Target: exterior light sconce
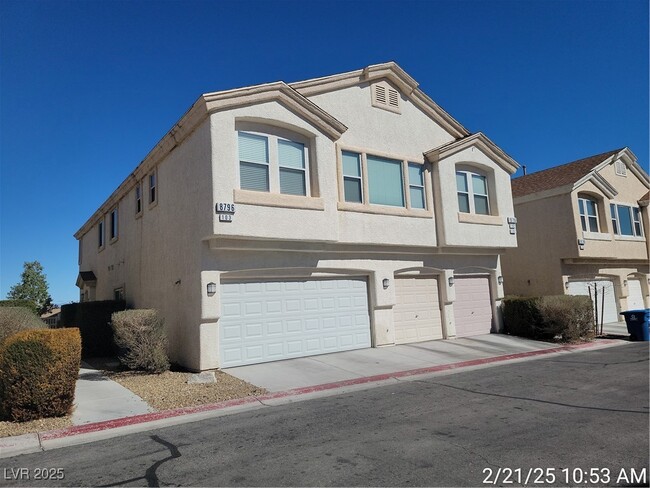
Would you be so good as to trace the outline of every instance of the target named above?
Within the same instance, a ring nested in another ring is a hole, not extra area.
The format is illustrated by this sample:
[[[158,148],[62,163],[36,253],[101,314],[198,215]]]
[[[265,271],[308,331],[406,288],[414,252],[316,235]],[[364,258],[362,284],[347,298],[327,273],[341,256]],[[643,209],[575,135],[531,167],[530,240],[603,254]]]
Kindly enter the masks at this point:
[[[650,278],[647,279],[649,280],[647,280],[649,285],[650,285]]]
[[[451,288],[453,286],[455,281],[453,276],[450,276],[448,279],[448,283]]]
[[[389,287],[390,282],[388,278],[384,278],[382,281],[383,288],[386,289]]]
[[[213,282],[211,282],[207,284],[207,294],[208,296],[212,296],[216,294],[216,284]]]
[[[497,281],[499,285],[503,285],[503,276],[498,276]]]
[[[579,247],[580,250],[584,250],[585,244],[585,240],[583,239],[578,239],[578,243]]]
[[[569,282],[567,281],[563,284],[565,285],[565,289],[567,289],[568,291],[569,286]]]
[[[628,283],[627,279],[624,279],[623,281],[623,285],[625,288],[628,284]]]

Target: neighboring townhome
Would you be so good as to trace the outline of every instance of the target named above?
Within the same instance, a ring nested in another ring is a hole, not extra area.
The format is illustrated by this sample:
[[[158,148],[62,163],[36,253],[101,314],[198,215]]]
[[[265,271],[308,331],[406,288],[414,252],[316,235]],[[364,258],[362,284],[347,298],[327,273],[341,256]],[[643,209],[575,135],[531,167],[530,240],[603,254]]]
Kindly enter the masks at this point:
[[[635,156],[627,147],[583,159],[514,179],[512,185],[518,231],[518,248],[507,250],[502,262],[506,293],[529,296],[562,294],[589,295],[597,302],[598,322],[608,323],[622,320],[621,311],[650,307],[648,282],[650,278],[647,233],[650,228],[648,221],[648,175],[637,162]]]
[[[503,295],[499,255],[516,244],[510,177],[519,165],[481,133],[471,134],[418,88],[418,83],[392,61],[351,72],[289,84],[277,82],[202,95],[130,175],[74,235],[79,241],[79,285],[82,299],[101,300],[123,297],[131,307],[159,309],[166,321],[171,359],[196,371],[348,350],[498,332],[502,326],[498,309]]]

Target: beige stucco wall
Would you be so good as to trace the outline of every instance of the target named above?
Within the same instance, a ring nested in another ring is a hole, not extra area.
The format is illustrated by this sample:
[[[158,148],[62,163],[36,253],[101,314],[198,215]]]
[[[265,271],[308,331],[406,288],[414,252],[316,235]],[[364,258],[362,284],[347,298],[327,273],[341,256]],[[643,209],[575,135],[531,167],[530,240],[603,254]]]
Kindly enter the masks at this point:
[[[212,199],[210,193],[211,179],[209,125],[206,121],[191,136],[157,165],[158,203],[151,208],[148,203],[148,182],[143,179],[143,211],[141,217],[135,217],[135,188],[131,189],[119,202],[119,238],[113,243],[109,242],[109,215],[106,216],[106,244],[103,250],[97,251],[97,224],[83,237],[81,270],[92,270],[97,277],[96,300],[113,299],[113,289],[123,286],[128,304],[136,308],[157,308],[165,318],[169,339],[169,349],[172,360],[193,368],[197,368],[199,353],[200,294],[200,241],[196,236],[209,234],[212,222]]]

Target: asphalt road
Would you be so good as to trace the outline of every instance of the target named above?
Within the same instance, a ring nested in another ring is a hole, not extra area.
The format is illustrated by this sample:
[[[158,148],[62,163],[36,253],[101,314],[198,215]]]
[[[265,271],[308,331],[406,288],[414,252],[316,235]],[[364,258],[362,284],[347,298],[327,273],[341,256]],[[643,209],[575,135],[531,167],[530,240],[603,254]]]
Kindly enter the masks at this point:
[[[96,486],[452,486],[515,485],[571,485],[647,485],[649,446],[649,380],[648,343],[631,343],[623,346],[546,358],[435,377],[237,414],[68,448],[4,459],[1,485]],[[38,481],[34,479],[37,468],[61,468],[64,480]],[[18,468],[27,468],[31,479],[13,480]]]

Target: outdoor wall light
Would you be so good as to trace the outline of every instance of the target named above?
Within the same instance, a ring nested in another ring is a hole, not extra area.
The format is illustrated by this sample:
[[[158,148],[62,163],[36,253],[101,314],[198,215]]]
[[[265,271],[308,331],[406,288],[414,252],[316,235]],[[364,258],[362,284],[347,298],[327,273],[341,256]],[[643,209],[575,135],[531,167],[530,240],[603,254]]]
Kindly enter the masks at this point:
[[[388,278],[384,278],[382,281],[383,287],[385,289],[387,289],[389,286],[390,282]]]
[[[498,276],[497,280],[499,285],[503,285],[503,276]]]
[[[454,281],[455,281],[453,276],[450,276],[448,279],[448,283],[450,287],[454,285]]]
[[[216,295],[216,284],[213,282],[211,282],[207,284],[207,292],[208,296],[213,296],[215,293]]]
[[[569,287],[569,283],[568,281],[563,285],[565,285],[565,289],[568,289]]]
[[[627,279],[624,279],[623,281],[623,285],[624,287],[628,285],[628,283]]]

